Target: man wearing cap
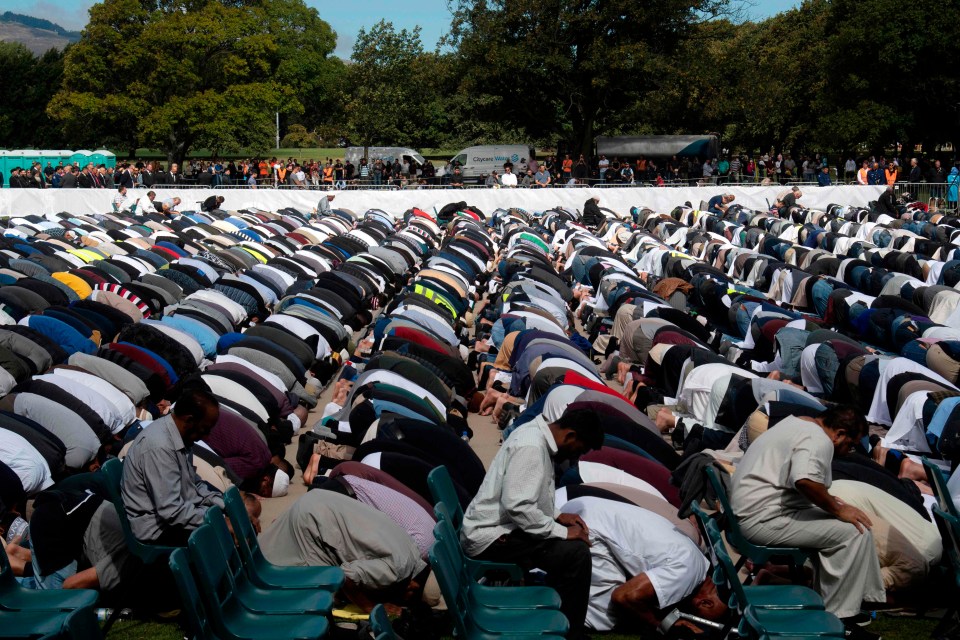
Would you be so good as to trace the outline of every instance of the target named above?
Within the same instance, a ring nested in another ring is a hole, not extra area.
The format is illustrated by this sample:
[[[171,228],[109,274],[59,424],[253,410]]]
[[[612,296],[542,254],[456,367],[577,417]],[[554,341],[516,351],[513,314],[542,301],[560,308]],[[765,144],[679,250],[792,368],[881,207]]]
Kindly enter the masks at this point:
[[[336,192],[327,192],[320,200],[315,211],[318,217],[320,217],[332,215],[332,209],[331,204],[336,196]]]
[[[561,610],[570,622],[569,638],[580,638],[583,632],[590,586],[589,528],[577,514],[558,514],[555,505],[554,460],[575,457],[602,446],[603,431],[596,413],[575,403],[565,409],[556,422],[550,422],[541,414],[512,433],[505,442],[492,463],[476,496],[465,511],[461,539],[465,552],[473,557],[489,561],[517,563],[526,570],[537,568],[547,571],[546,583],[557,590],[561,599]]]

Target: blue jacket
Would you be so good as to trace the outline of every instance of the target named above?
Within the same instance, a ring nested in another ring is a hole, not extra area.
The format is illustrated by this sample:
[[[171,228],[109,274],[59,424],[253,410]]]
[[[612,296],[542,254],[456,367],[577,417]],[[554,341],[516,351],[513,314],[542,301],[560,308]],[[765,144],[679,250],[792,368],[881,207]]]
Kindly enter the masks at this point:
[[[818,185],[822,187],[827,186],[831,186],[832,182],[828,171],[827,173],[820,172],[817,176]]]
[[[868,185],[882,185],[886,184],[884,173],[882,169],[878,168],[877,169],[868,171]]]
[[[953,167],[947,179],[948,189],[946,198],[948,202],[958,202],[958,187],[960,187],[960,171],[957,167]]]

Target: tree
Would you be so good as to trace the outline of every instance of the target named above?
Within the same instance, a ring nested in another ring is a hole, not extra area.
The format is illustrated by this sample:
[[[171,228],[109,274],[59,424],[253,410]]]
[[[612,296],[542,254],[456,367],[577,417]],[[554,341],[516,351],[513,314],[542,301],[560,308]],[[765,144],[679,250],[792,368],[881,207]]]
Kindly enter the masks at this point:
[[[191,148],[205,147],[217,152],[250,148],[259,151],[272,147],[275,112],[301,114],[305,108],[297,96],[313,90],[328,78],[326,62],[335,70],[336,64],[330,58],[336,38],[330,27],[300,0],[105,0],[90,9],[90,21],[78,43],[67,52],[63,87],[51,102],[47,113],[61,121],[65,132],[92,145],[114,144],[132,150],[140,146],[163,149],[171,162],[182,162]]]
[[[46,106],[61,81],[63,70],[63,53],[53,48],[40,56],[34,56],[23,44],[0,42],[0,86],[5,87],[0,94],[0,140],[9,148],[63,146],[58,137],[56,127],[45,112]]]
[[[652,4],[627,0],[557,0],[549,3],[536,0],[461,0],[456,4],[449,43],[457,47],[457,66],[463,73],[460,91],[477,99],[478,108],[464,117],[521,126],[528,136],[539,140],[558,134],[573,141],[574,148],[589,154],[594,136],[623,119],[621,112],[641,99],[652,87],[659,61],[673,55],[695,25],[719,14],[727,5],[725,0],[666,0]]]
[[[296,124],[290,126],[286,134],[281,141],[281,147],[286,148],[314,148],[318,146],[318,140],[316,134],[312,132],[308,132],[303,125]]]
[[[366,146],[374,145],[405,146],[411,143],[418,98],[414,87],[419,79],[415,71],[416,63],[423,55],[419,26],[410,31],[406,29],[397,32],[392,23],[381,20],[368,31],[361,28],[355,42],[347,75],[344,103],[347,124],[356,140]]]

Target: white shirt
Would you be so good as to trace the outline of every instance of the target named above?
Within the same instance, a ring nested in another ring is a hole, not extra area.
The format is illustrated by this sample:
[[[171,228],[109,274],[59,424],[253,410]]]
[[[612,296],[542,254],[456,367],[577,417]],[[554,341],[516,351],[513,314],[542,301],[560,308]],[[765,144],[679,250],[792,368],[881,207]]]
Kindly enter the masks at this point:
[[[60,368],[48,375],[35,377],[38,379],[55,378],[49,381],[59,385],[64,378],[74,381],[107,400],[115,409],[119,419],[107,423],[113,433],[117,433],[136,419],[136,409],[133,403],[125,393],[106,380],[90,373],[70,369]]]
[[[500,181],[502,186],[507,187],[516,187],[518,183],[516,174],[510,173],[504,173],[501,177]]]
[[[710,565],[693,541],[660,515],[633,505],[594,497],[582,497],[567,502],[560,511],[580,515],[590,529],[592,572],[586,626],[597,631],[607,631],[613,629],[616,623],[615,607],[611,604],[612,592],[629,580],[644,573],[652,584],[657,597],[659,608],[665,608],[675,604],[691,594],[704,581]]]
[[[34,376],[33,379],[48,382],[62,389],[76,398],[96,413],[110,429],[112,433],[117,433],[133,421],[124,422],[125,418],[113,403],[84,382],[64,376],[59,374],[57,369],[54,373]]]
[[[148,213],[156,213],[157,211],[153,201],[147,196],[143,196],[138,200],[135,208],[137,213],[141,215]]]
[[[4,429],[0,429],[0,459],[17,474],[27,495],[32,495],[51,486],[53,482],[49,467],[44,459],[36,449],[24,438],[18,434]]]

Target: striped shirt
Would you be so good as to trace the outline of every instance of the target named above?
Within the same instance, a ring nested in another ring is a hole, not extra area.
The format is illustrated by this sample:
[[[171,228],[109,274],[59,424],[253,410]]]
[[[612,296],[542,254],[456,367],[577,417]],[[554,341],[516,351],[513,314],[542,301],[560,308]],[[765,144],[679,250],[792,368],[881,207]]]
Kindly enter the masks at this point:
[[[517,529],[536,538],[566,538],[568,529],[556,522],[554,469],[552,459],[559,449],[545,419],[539,416],[512,433],[494,459],[476,496],[465,512],[461,537],[465,552],[472,557],[480,554],[499,538]]]

